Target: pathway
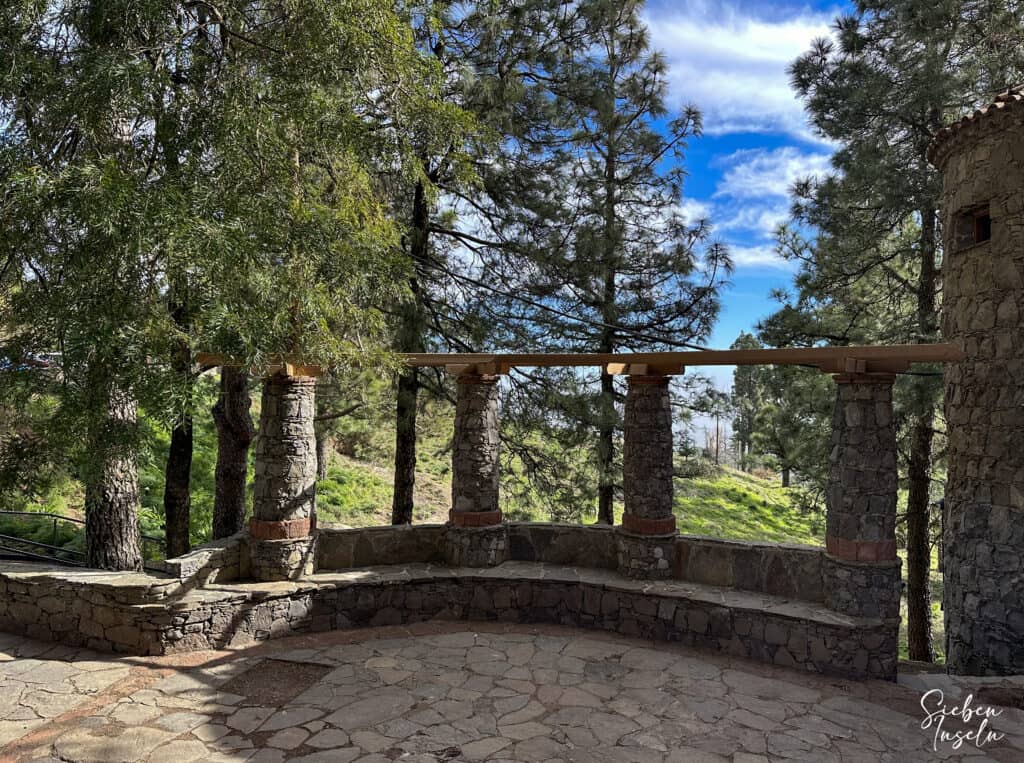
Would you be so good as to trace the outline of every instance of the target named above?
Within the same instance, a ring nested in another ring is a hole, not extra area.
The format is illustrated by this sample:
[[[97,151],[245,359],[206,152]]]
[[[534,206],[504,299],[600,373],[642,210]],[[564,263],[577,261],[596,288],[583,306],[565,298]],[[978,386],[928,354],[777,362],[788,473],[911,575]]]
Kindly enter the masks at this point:
[[[319,634],[279,640],[238,652],[209,652],[167,657],[110,657],[0,634],[0,747],[0,760],[181,763],[218,761],[363,763],[463,761],[621,761],[625,763],[761,763],[780,760],[860,761],[1024,760],[1024,713],[1007,709],[991,724],[1008,736],[979,750],[968,744],[955,752],[948,741],[933,749],[933,730],[922,730],[921,691],[942,678],[909,679],[913,689],[877,682],[847,682],[678,647],[563,628],[433,623],[415,628],[391,628]],[[947,718],[948,729],[965,727]]]

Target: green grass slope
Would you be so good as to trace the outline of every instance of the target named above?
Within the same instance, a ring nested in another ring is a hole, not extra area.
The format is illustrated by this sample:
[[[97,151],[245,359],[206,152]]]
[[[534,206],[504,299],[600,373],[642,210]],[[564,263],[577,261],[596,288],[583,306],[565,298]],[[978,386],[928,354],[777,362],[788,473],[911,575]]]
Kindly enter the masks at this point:
[[[721,467],[717,474],[704,478],[678,479],[675,484],[675,512],[680,533],[735,539],[822,545],[824,538],[824,517],[821,513],[808,514],[795,509],[788,490],[779,486],[778,481],[768,480],[727,467]]]

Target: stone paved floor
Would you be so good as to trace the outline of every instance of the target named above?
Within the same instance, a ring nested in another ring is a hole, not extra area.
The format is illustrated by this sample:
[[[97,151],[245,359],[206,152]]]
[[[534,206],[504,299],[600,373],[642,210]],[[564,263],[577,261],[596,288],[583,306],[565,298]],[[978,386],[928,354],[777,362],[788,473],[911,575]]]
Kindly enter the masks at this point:
[[[333,633],[284,639],[239,652],[210,652],[162,658],[116,658],[0,635],[0,760],[133,761],[184,763],[191,761],[320,761],[365,763],[463,761],[622,761],[627,763],[758,762],[784,760],[843,761],[1024,760],[1024,713],[1007,709],[991,726],[1008,735],[1000,742],[953,751],[948,741],[933,751],[932,731],[921,729],[920,693],[928,682],[911,680],[912,686],[846,682],[668,645],[558,628],[457,623]]]

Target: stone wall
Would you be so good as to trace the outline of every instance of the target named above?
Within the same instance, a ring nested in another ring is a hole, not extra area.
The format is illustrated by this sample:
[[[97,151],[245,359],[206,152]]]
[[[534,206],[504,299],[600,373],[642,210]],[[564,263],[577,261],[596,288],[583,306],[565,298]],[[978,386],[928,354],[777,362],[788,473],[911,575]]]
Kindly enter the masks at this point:
[[[966,351],[967,359],[945,366],[945,395],[949,464],[946,494],[944,589],[948,664],[953,672],[972,674],[1024,673],[1024,382],[1024,216],[1024,105],[1019,96],[1009,96],[1001,109],[992,109],[956,127],[935,152],[934,157],[944,176],[941,204],[944,240],[942,332],[946,340]],[[975,242],[970,236],[958,236],[980,211],[990,215],[991,240]]]
[[[108,573],[72,568],[48,567],[32,563],[4,562],[4,573],[0,575],[0,630],[39,639],[108,652],[135,654],[160,653],[159,632],[161,626],[170,621],[164,604],[185,589],[178,579],[152,577],[143,573]]]
[[[902,592],[901,575],[901,560],[897,559],[886,562],[848,562],[826,555],[824,559],[824,602],[832,610],[857,617],[885,618],[894,622],[894,629],[898,624]]]
[[[371,566],[386,560],[392,564],[423,563],[439,563],[443,561],[443,539],[446,529],[446,525],[400,525],[347,529],[320,529],[317,556],[317,570],[335,570]]]
[[[247,566],[260,564],[258,556],[266,546],[293,541],[264,541],[248,546],[239,535],[168,562],[178,575],[165,577],[8,563],[0,569],[0,629],[100,651],[153,654],[235,646],[288,634],[349,627],[407,623],[436,618],[558,623],[707,647],[781,665],[853,677],[893,678],[896,664],[896,621],[839,614],[821,604],[822,549],[736,542],[684,536],[676,540],[680,581],[631,580],[616,572],[615,547],[619,535],[613,528],[513,523],[502,525],[511,555],[524,559],[481,570],[436,565],[448,528],[442,525],[318,531],[317,574],[298,581],[244,582]],[[375,567],[368,563],[383,560],[391,564]]]
[[[676,542],[676,578],[689,581],[817,602],[824,601],[822,581],[824,552],[821,548],[791,544],[763,543],[720,540],[695,536],[679,536]]]
[[[697,536],[676,536],[674,540],[676,560],[671,573],[675,579],[819,602],[824,600],[822,585],[823,548],[786,544],[722,540]],[[363,528],[318,530],[317,570],[324,571],[370,566],[386,560],[393,564],[440,563],[444,560],[444,536],[452,530],[444,525],[405,525]],[[616,530],[610,526],[545,523],[510,522],[505,524],[508,542],[508,560],[530,561],[575,567],[614,570],[618,568]]]
[[[405,624],[427,620],[491,620],[554,623],[604,630],[659,640],[677,641],[786,666],[851,677],[893,678],[896,667],[896,634],[880,621],[823,616],[820,610],[794,603],[780,603],[774,608],[764,608],[761,598],[748,594],[722,595],[695,593],[669,583],[627,580],[612,572],[545,567],[531,563],[511,564],[500,570],[451,570],[418,564],[396,573],[393,568],[374,568],[319,577],[316,583],[288,583],[288,590],[240,601],[228,594],[173,606],[160,643],[167,652],[241,645],[284,635],[343,628]]]
[[[196,586],[201,586],[213,583],[223,583],[245,578],[249,576],[247,536],[243,532],[199,546],[182,556],[166,560],[162,564],[164,571],[181,582]]]
[[[611,526],[603,525],[584,526],[571,524],[541,523],[509,523],[510,559],[518,561],[534,561],[560,565],[614,570],[617,566],[615,531]]]

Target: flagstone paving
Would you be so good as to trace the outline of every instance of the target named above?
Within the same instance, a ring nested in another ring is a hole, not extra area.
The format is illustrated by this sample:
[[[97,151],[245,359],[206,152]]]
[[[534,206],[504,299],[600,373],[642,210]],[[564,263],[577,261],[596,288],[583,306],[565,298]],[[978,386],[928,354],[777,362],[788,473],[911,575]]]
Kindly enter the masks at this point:
[[[637,763],[761,763],[786,760],[860,761],[1024,760],[1024,713],[1006,708],[989,726],[1007,736],[978,749],[969,742],[956,751],[948,741],[933,749],[934,729],[922,729],[921,692],[933,684],[913,678],[909,686],[830,679],[670,645],[558,628],[461,623],[329,633],[280,640],[247,650],[164,657],[111,657],[0,634],[0,760],[188,763],[192,761],[423,763],[446,761],[583,761]],[[944,678],[950,697],[959,684]],[[947,729],[965,728],[947,718]]]

